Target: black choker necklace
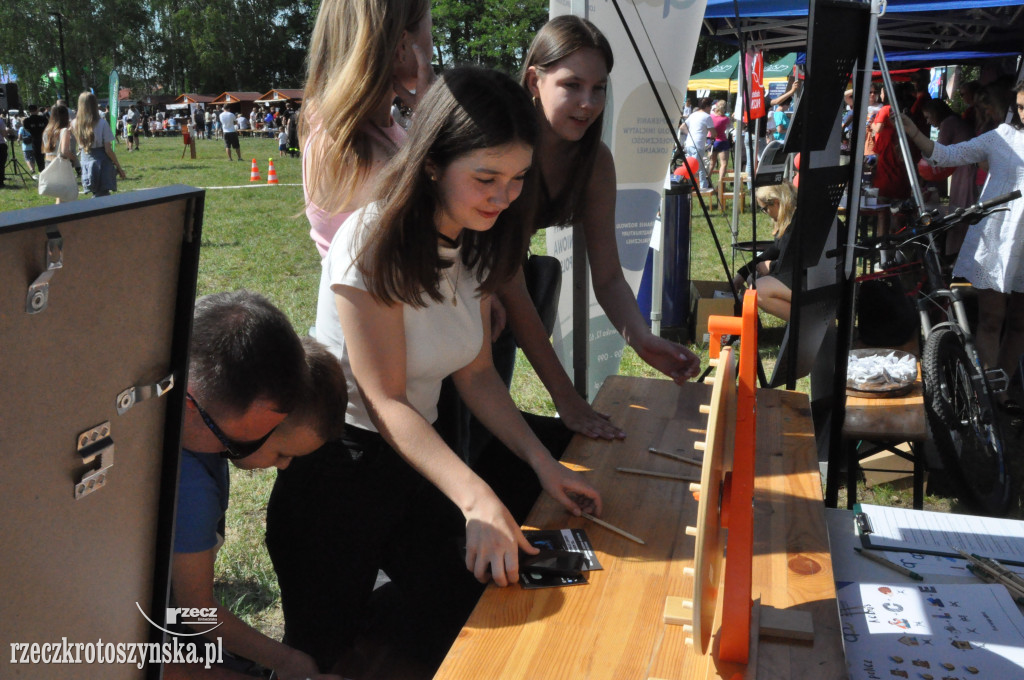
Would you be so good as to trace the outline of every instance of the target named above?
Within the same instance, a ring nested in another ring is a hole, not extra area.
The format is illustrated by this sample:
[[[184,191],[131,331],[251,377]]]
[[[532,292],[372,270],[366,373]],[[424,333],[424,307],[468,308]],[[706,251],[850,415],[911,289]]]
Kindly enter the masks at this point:
[[[451,247],[455,248],[459,247],[460,243],[459,239],[452,239],[444,234],[438,231],[437,234],[438,238]]]

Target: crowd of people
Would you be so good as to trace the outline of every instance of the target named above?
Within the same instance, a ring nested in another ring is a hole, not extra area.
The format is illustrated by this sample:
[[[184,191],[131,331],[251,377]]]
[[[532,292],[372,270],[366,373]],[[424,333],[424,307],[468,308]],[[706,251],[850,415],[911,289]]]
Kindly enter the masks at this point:
[[[114,126],[110,125],[109,111],[101,106],[93,93],[83,92],[79,99],[77,108],[71,109],[62,98],[52,106],[29,105],[26,111],[14,116],[7,111],[0,111],[0,189],[6,185],[9,162],[15,146],[20,148],[25,173],[37,181],[45,168],[58,157],[69,159],[82,183],[83,190],[95,196],[104,196],[116,190],[116,176],[125,177],[113,148],[113,142],[123,143],[125,152],[139,152],[143,137],[180,135],[187,139],[222,139],[230,161],[234,150],[238,160],[242,160],[238,132],[247,130],[276,139],[281,157],[299,155],[298,130],[299,106],[291,104],[272,106],[256,105],[244,116],[239,104],[205,107],[197,104],[191,112],[154,111],[133,103],[126,107]],[[76,127],[76,121],[83,112],[85,116],[81,131]],[[99,154],[91,147],[95,142],[104,153]],[[89,171],[83,176],[83,167]]]
[[[627,434],[576,394],[551,346],[522,272],[530,237],[536,229],[573,223],[585,231],[597,299],[639,357],[680,383],[696,376],[700,362],[689,349],[651,334],[625,281],[614,244],[615,171],[611,153],[600,138],[612,53],[606,38],[589,21],[568,15],[549,21],[534,38],[518,82],[497,71],[473,67],[452,68],[436,78],[432,66],[431,14],[428,0],[329,0],[321,5],[311,42],[305,103],[299,120],[307,212],[322,269],[314,340],[298,341],[259,296],[245,291],[202,299],[197,305],[184,434],[189,473],[182,473],[178,515],[172,581],[176,607],[216,606],[211,585],[220,523],[227,509],[227,466],[279,468],[268,508],[266,541],[281,588],[285,627],[283,643],[268,639],[230,616],[219,630],[226,649],[286,678],[312,678],[329,671],[357,677],[368,639],[377,641],[421,676],[430,677],[488,581],[503,586],[518,582],[520,555],[536,552],[518,528],[538,495],[546,492],[572,514],[601,513],[601,494],[584,477],[557,462],[573,433],[615,440]],[[497,368],[491,343],[505,325],[537,370],[563,418],[545,419],[519,413]],[[493,435],[475,456],[467,456],[459,440],[463,410]],[[226,341],[261,327],[260,319],[276,328],[267,343]],[[314,354],[328,369],[319,389],[309,377]],[[167,677],[202,676],[199,667],[174,666]],[[273,354],[275,384],[263,362]],[[452,385],[451,399],[441,389],[446,377]],[[375,589],[381,570],[391,582]],[[324,393],[342,390],[323,405]]]

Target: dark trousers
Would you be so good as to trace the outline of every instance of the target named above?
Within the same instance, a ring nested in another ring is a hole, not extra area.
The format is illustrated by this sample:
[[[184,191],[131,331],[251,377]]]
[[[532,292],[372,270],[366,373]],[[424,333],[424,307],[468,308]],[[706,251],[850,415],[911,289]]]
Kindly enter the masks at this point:
[[[350,652],[361,635],[413,658],[419,666],[436,669],[475,605],[483,588],[465,567],[465,520],[455,505],[424,479],[377,434],[348,426],[344,442],[330,443],[310,455],[296,458],[287,469],[279,472],[268,506],[266,542],[281,587],[286,643],[312,655],[323,671],[329,671],[337,660]],[[541,490],[533,470],[494,439],[474,467],[521,524]],[[560,456],[572,435],[558,420],[525,415],[555,456]],[[383,570],[392,582],[374,592],[378,570]]]
[[[9,144],[0,144],[0,186],[5,185],[5,180],[6,166],[8,158],[8,152]]]

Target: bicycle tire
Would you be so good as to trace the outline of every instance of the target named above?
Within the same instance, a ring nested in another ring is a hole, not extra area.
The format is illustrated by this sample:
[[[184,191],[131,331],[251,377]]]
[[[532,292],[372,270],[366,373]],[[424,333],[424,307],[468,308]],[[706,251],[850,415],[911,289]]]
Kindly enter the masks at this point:
[[[1008,509],[1012,484],[1004,457],[1004,449],[997,418],[992,408],[983,406],[979,388],[988,390],[985,377],[968,357],[958,333],[953,328],[942,328],[933,332],[926,341],[922,359],[922,368],[927,415],[935,444],[945,467],[961,491],[961,499],[978,512],[994,516],[1004,516]]]

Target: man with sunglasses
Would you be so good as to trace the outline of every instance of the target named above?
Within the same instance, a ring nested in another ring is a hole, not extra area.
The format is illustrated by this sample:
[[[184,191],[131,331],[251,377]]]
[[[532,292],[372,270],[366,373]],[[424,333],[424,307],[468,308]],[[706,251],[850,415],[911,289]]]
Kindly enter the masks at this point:
[[[224,538],[224,520],[229,498],[229,461],[241,469],[286,468],[293,456],[308,453],[323,443],[313,432],[298,438],[286,418],[294,410],[309,403],[314,394],[305,349],[286,316],[261,295],[243,290],[205,296],[196,301],[190,345],[189,374],[182,431],[182,446],[172,570],[173,606],[200,609],[216,608],[218,625],[206,635],[211,641],[222,637],[224,650],[245,658],[228,658],[215,669],[215,677],[249,677],[262,671],[248,658],[276,671],[279,678],[337,677],[319,675],[313,658],[257,632],[220,605],[213,593],[214,561]],[[165,668],[165,678],[205,677],[202,666],[170,665]],[[182,631],[185,635],[208,631],[213,625]],[[340,398],[343,409],[344,379],[339,367],[341,378]]]

